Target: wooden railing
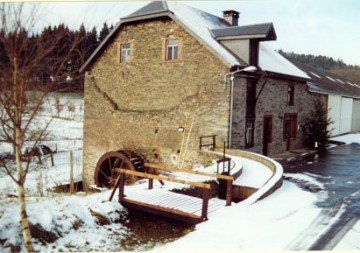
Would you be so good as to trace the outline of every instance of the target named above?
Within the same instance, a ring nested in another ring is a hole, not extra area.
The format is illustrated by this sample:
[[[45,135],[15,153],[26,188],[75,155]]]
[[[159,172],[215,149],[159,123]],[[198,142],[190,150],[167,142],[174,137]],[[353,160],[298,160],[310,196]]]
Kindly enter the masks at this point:
[[[165,171],[179,172],[203,176],[225,180],[227,181],[226,200],[226,204],[227,206],[231,205],[232,197],[232,183],[234,179],[232,176],[222,175],[211,173],[202,172],[184,169],[181,169],[169,166],[165,166],[157,164],[145,163],[146,172],[141,172],[123,169],[122,168],[114,169],[115,172],[119,174],[119,175],[115,183],[115,185],[110,197],[110,201],[111,201],[117,188],[119,189],[119,203],[123,202],[125,197],[124,191],[125,183],[125,175],[135,176],[149,179],[148,184],[148,189],[153,189],[153,180],[166,181],[178,183],[204,189],[202,191],[202,206],[201,219],[206,221],[207,217],[209,197],[209,190],[211,189],[211,185],[207,183],[195,182],[185,180],[177,178],[160,175],[158,175],[156,170]]]
[[[148,168],[165,171],[181,172],[184,173],[191,174],[203,176],[220,179],[225,180],[227,181],[226,200],[226,205],[229,206],[231,205],[232,197],[232,183],[234,179],[234,177],[229,175],[224,175],[212,173],[203,172],[190,170],[188,169],[181,169],[174,167],[157,164],[145,163],[144,166]]]
[[[125,195],[124,194],[125,179],[125,175],[138,176],[138,177],[147,178],[149,179],[149,189],[153,189],[153,181],[154,179],[179,183],[196,187],[201,188],[203,189],[202,194],[202,201],[203,199],[202,206],[201,219],[206,221],[207,217],[208,208],[209,192],[210,188],[211,190],[211,185],[206,183],[192,182],[180,179],[172,178],[170,177],[151,174],[123,169],[115,169],[116,172],[120,174],[118,178],[119,180],[118,184],[119,190],[119,201],[121,204],[124,200]],[[113,189],[116,190],[116,188]],[[171,212],[171,210],[168,211]]]
[[[208,136],[201,136],[199,139],[199,150],[202,150],[203,147],[211,147],[211,148],[213,151],[216,147],[216,135],[210,135]],[[208,142],[204,143],[204,139],[211,139],[212,142]]]

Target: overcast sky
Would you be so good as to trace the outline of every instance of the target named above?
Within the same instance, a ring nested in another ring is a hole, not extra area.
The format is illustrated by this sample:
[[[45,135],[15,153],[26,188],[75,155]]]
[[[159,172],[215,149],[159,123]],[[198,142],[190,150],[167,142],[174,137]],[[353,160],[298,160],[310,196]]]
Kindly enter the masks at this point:
[[[267,42],[275,49],[281,49],[298,53],[324,55],[338,59],[342,59],[345,63],[360,65],[360,0],[234,0],[232,1],[180,1],[183,3],[221,17],[223,10],[233,9],[241,12],[239,24],[251,24],[267,22],[273,22],[277,36],[277,42]],[[48,25],[54,25],[62,22],[73,28],[78,28],[82,22],[88,30],[95,26],[101,28],[104,22],[116,24],[120,17],[127,15],[148,3],[141,1],[122,1],[118,2],[50,2],[43,3],[47,8],[47,14],[43,16],[39,24]]]

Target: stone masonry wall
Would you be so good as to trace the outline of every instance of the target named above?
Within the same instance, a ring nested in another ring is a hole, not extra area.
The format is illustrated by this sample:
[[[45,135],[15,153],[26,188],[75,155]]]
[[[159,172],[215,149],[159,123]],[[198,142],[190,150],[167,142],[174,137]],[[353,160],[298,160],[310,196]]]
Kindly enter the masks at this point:
[[[302,126],[306,117],[308,116],[313,106],[313,101],[319,97],[309,93],[304,82],[299,82],[287,80],[270,78],[265,85],[257,102],[256,109],[256,113],[254,137],[254,147],[246,150],[262,154],[263,150],[263,128],[264,116],[268,116],[272,115],[272,141],[268,147],[268,154],[269,156],[285,152],[287,143],[283,136],[283,119],[284,113],[298,113],[297,121],[298,125],[298,129],[295,139],[291,139],[290,150],[303,148],[303,135]],[[234,131],[233,138],[234,148],[241,149],[245,149],[245,111],[246,101],[243,94],[246,93],[246,83],[240,80],[235,83],[234,93],[237,98],[234,111],[234,125],[236,124]],[[287,94],[289,85],[295,85],[294,106],[287,105]],[[257,85],[257,95],[260,92],[264,79],[261,79]]]
[[[84,169],[83,173],[85,182],[92,185],[96,163],[103,154],[109,151],[124,149],[130,149],[145,154],[150,161],[163,163],[185,168],[198,161],[199,136],[216,134],[219,143],[227,140],[229,113],[229,87],[224,85],[223,80],[224,74],[229,71],[223,63],[175,22],[170,20],[155,20],[151,22],[131,24],[124,26],[114,38],[86,75],[85,86],[84,154]],[[180,39],[180,59],[170,62],[164,61],[164,40],[172,36]],[[131,62],[119,63],[119,43],[131,42]],[[179,127],[183,127],[186,131],[178,132]]]

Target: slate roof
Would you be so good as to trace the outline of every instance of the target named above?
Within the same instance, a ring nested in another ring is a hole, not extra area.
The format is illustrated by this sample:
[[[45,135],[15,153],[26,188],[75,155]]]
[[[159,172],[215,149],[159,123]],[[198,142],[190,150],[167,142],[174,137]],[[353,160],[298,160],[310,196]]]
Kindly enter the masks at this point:
[[[103,41],[81,68],[81,72],[89,68],[110,42],[112,38],[124,25],[129,23],[154,19],[152,18],[166,17],[170,18],[182,27],[201,43],[211,52],[221,60],[226,66],[230,68],[234,66],[245,66],[248,64],[228,50],[217,41],[213,33],[222,34],[235,32],[239,34],[252,32],[253,36],[256,31],[260,31],[267,35],[276,36],[272,23],[248,26],[244,26],[236,29],[230,29],[229,24],[222,18],[188,6],[179,2],[171,1],[167,2],[163,1],[153,1],[136,11],[120,20],[120,21]],[[302,78],[309,78],[304,72],[297,68],[291,63],[264,43],[260,43],[259,56],[259,66],[262,70],[279,74],[291,77]]]
[[[355,98],[360,98],[360,80],[357,84],[351,81],[345,77],[341,76],[322,70],[306,65],[298,63],[293,62],[296,66],[306,73],[312,79],[307,82],[309,91],[316,93],[331,95],[336,95]]]
[[[251,38],[257,38],[260,40],[276,40],[276,35],[275,30],[272,23],[263,23],[265,24],[260,24],[241,26],[234,26],[226,28],[215,29],[211,30],[212,33],[215,38],[219,40],[229,38],[229,37],[234,38],[242,38],[246,37]]]
[[[127,16],[128,18],[131,17],[141,16],[154,13],[166,11],[169,11],[167,4],[165,1],[154,1],[147,5],[146,5],[138,10]]]

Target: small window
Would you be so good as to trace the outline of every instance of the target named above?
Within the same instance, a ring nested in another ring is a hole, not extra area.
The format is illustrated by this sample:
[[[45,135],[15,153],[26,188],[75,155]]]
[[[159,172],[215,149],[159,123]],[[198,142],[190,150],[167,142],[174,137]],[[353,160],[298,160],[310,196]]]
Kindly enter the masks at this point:
[[[179,49],[179,40],[177,39],[168,39],[166,42],[166,60],[174,60],[178,59]]]
[[[294,105],[294,94],[295,86],[291,85],[288,86],[287,101],[287,105],[292,106]]]
[[[128,62],[130,60],[131,50],[130,43],[125,43],[120,45],[120,62]]]
[[[295,113],[287,113],[285,114],[284,115],[284,140],[286,140],[292,138],[296,138],[297,128],[297,114]]]
[[[254,119],[248,119],[246,120],[245,137],[245,148],[250,148],[254,146]]]

